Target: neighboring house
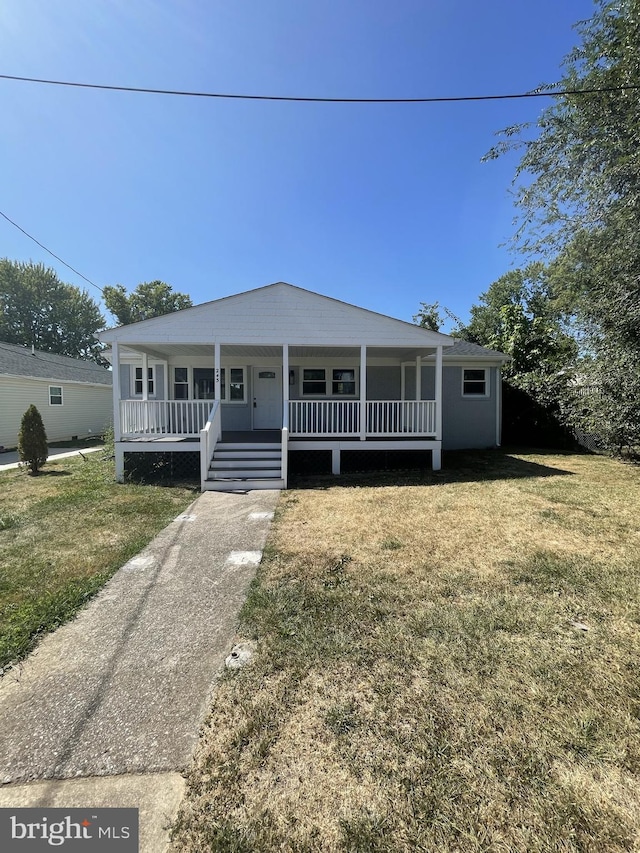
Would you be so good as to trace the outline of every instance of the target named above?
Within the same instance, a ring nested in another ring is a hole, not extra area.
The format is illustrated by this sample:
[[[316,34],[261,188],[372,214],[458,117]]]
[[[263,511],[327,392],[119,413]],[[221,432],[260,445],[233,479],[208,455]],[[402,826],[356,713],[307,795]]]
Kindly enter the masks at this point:
[[[412,450],[430,453],[434,470],[440,467],[441,448],[486,448],[500,444],[500,370],[506,355],[287,284],[277,283],[101,333],[99,339],[111,345],[114,380],[116,470],[119,481],[124,477],[125,453],[200,451],[202,489],[286,488],[289,453],[316,450],[330,452],[333,472],[340,473],[341,455],[356,450]]]
[[[41,414],[49,442],[102,434],[107,426],[111,424],[113,412],[111,372],[95,363],[0,342],[0,447],[16,447],[22,416],[31,404],[35,405]]]

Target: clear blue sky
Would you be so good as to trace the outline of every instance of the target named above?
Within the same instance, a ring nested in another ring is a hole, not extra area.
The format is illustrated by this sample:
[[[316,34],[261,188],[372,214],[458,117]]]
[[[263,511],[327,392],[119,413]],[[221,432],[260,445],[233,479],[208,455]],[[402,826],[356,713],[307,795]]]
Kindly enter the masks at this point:
[[[537,118],[547,100],[419,105],[347,105],[223,101],[79,90],[0,80],[0,210],[99,285],[120,283],[131,289],[144,280],[163,279],[198,303],[282,280],[410,321],[422,301],[439,301],[464,318],[480,293],[518,261],[502,244],[512,233],[513,206],[509,191],[517,157],[481,164],[501,127]],[[572,24],[593,14],[593,0],[242,0],[4,0],[0,8],[0,73],[131,86],[240,93],[338,97],[428,97],[525,91],[559,78],[561,61],[578,39]],[[52,265],[64,280],[99,294],[0,218],[0,256]]]

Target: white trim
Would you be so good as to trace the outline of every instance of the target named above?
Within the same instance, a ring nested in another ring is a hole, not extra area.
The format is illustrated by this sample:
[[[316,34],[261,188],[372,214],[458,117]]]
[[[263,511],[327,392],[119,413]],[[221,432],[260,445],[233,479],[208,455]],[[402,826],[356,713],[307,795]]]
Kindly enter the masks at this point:
[[[49,385],[48,391],[49,401],[49,406],[53,407],[62,406],[64,405],[64,400],[63,385]],[[52,388],[60,388],[60,395],[56,394],[55,396],[60,398],[60,403],[52,403],[52,396],[51,392]]]
[[[440,441],[442,437],[443,401],[443,357],[442,347],[438,346],[436,350],[435,379],[434,395],[436,406],[436,439]],[[440,469],[440,457],[436,458],[434,450],[434,461],[433,465],[435,471]]]
[[[466,400],[476,399],[483,400],[489,399],[491,395],[490,372],[490,368],[486,366],[483,367],[475,366],[473,367],[461,368],[461,396]],[[485,394],[475,394],[465,393],[464,389],[465,381],[470,382],[480,382],[484,380],[465,380],[465,370],[470,370],[483,371],[484,375],[485,390]]]
[[[365,442],[367,433],[367,402],[366,398],[367,394],[366,357],[367,348],[365,344],[361,346],[360,363],[360,440]]]
[[[113,412],[114,442],[119,442],[121,435],[120,404],[121,391],[120,382],[120,373],[119,344],[114,342],[112,348],[112,377],[113,385],[112,389],[113,395]],[[121,468],[123,477],[124,471],[124,466],[123,459],[116,454],[116,469],[118,482],[122,482],[122,478],[119,473]]]

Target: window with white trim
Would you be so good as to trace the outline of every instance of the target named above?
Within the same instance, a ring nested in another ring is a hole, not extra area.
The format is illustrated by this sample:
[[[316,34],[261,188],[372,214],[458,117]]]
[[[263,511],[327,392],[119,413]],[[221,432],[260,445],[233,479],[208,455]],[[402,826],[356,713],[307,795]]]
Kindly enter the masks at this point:
[[[357,368],[323,368],[315,367],[313,368],[303,368],[301,372],[301,396],[332,397],[342,397],[346,396],[355,397],[357,392]]]
[[[230,403],[246,403],[246,369],[242,367],[221,368],[221,400]]]
[[[356,381],[355,376],[356,372],[354,368],[348,369],[333,369],[332,374],[332,395],[337,396],[355,396],[356,392]]]
[[[326,379],[326,372],[325,368],[303,368],[302,375],[302,394],[305,396],[326,396],[326,390],[327,386]]]
[[[462,394],[466,397],[480,398],[488,396],[488,368],[465,368],[462,372]]]
[[[56,405],[63,405],[63,390],[61,386],[49,386],[49,404],[53,406]]]
[[[141,367],[134,366],[134,396],[142,396],[143,392],[143,368]],[[153,396],[155,393],[155,366],[151,366],[147,368],[147,392],[149,396]]]
[[[179,400],[187,400],[189,396],[188,369],[187,367],[174,367],[174,399]]]

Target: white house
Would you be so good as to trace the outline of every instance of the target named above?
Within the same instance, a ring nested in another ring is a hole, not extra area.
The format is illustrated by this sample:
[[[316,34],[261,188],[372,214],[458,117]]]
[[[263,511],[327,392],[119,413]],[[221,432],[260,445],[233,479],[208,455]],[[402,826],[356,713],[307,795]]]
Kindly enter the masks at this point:
[[[506,355],[281,282],[105,332],[98,337],[111,346],[117,477],[123,479],[126,453],[200,451],[202,489],[286,488],[289,453],[321,449],[331,454],[333,473],[340,473],[341,455],[350,451],[404,449],[431,453],[433,469],[441,467],[441,448],[488,448],[500,444],[500,370]]]
[[[0,342],[0,445],[7,448],[16,446],[22,417],[29,406],[34,404],[41,414],[49,442],[102,434],[112,421],[112,375],[110,371],[92,362]]]

